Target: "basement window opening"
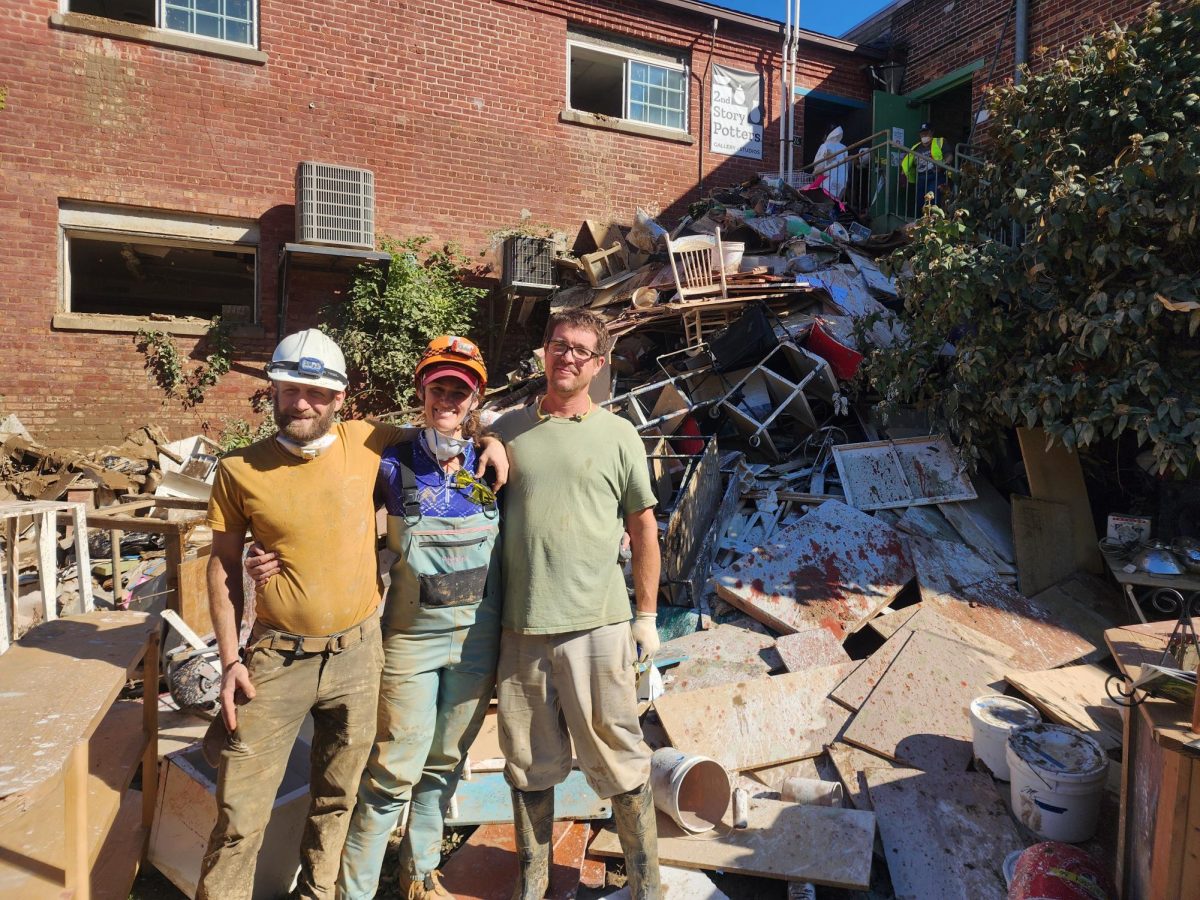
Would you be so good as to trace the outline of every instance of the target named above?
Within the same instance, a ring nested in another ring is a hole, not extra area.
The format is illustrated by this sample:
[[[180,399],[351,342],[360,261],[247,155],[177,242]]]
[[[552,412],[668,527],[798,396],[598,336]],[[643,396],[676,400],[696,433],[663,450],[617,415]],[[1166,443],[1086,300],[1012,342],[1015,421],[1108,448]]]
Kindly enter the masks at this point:
[[[687,88],[687,68],[682,60],[649,55],[643,50],[625,49],[607,42],[600,46],[593,41],[570,40],[568,44],[568,106],[571,110],[589,113],[686,132]]]
[[[258,41],[257,27],[258,17],[257,0],[68,0],[67,11],[103,18],[256,48]]]

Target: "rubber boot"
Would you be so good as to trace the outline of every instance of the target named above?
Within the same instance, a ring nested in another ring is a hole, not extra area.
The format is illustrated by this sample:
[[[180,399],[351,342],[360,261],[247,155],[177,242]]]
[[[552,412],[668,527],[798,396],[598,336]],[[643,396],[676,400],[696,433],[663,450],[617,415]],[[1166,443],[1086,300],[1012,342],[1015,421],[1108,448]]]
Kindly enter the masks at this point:
[[[554,788],[538,791],[522,791],[512,788],[516,842],[519,864],[518,880],[511,900],[542,900],[548,890],[552,860],[552,837],[554,813]]]
[[[627,879],[631,900],[660,900],[661,895],[655,806],[648,781],[638,788],[611,798],[616,829],[625,859]]]

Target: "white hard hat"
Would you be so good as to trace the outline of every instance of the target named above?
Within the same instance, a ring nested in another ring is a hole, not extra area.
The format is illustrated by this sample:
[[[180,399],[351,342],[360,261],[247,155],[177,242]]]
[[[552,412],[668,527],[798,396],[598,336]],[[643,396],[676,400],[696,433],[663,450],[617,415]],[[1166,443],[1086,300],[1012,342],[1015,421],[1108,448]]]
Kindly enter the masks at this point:
[[[274,381],[283,381],[309,385],[343,392],[348,385],[344,355],[335,342],[317,329],[308,329],[287,336],[279,343],[267,368],[267,376]]]

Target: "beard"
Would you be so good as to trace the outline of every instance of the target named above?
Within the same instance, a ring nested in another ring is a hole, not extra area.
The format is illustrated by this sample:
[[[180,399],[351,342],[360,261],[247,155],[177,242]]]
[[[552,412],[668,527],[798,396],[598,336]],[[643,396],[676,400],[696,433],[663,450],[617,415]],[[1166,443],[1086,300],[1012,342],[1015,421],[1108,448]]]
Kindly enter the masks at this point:
[[[297,443],[306,444],[322,437],[329,432],[337,411],[332,404],[326,409],[325,413],[319,416],[301,417],[284,413],[280,410],[276,399],[273,403],[273,416],[280,434]]]

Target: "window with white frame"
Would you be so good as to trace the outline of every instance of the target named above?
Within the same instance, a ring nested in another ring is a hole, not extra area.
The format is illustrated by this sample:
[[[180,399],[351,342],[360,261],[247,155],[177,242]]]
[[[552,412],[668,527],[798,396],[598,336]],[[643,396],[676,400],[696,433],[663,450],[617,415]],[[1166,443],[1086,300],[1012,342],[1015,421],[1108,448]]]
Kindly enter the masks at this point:
[[[686,60],[649,49],[627,45],[589,35],[568,37],[568,105],[569,109],[682,131],[687,131],[688,85]]]
[[[88,314],[211,318],[220,315],[225,321],[250,323],[256,319],[258,227],[255,222],[62,201],[59,214],[63,268],[63,311]]]
[[[253,47],[257,47],[257,0],[67,0],[68,11],[133,23],[191,35]]]

